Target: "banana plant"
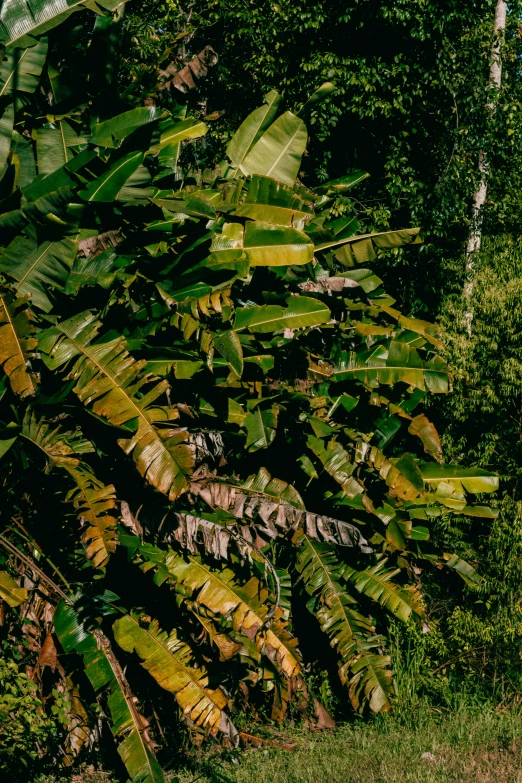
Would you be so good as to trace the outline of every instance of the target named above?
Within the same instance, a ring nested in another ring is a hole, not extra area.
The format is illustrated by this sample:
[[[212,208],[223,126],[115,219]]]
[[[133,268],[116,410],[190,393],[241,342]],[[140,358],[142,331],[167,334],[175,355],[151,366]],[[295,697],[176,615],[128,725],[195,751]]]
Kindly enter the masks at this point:
[[[387,620],[422,619],[426,606],[416,575],[422,567],[440,569],[441,579],[461,576],[471,590],[481,581],[471,565],[430,543],[432,520],[452,513],[492,519],[496,513],[481,497],[497,488],[498,478],[484,469],[445,464],[437,430],[420,408],[426,395],[450,392],[451,372],[437,352],[441,342],[436,325],[402,315],[377,274],[394,248],[421,243],[418,227],[368,233],[350,193],[367,175],[357,171],[311,190],[298,179],[308,140],[307,111],[279,113],[282,97],[273,91],[245,121],[227,147],[228,158],[210,171],[184,170],[183,151],[209,132],[206,124],[179,108],[140,107],[99,119],[86,104],[58,112],[60,73],[50,63],[44,77],[53,82],[54,110],[27,141],[21,118],[7,107],[0,121],[0,150],[5,148],[0,255],[0,464],[7,515],[42,544],[39,565],[27,555],[36,545],[9,525],[0,536],[10,560],[0,582],[0,597],[16,612],[30,597],[17,581],[20,563],[43,579],[48,569],[63,580],[58,602],[50,596],[55,633],[65,653],[85,669],[100,710],[108,717],[131,781],[157,783],[164,779],[156,747],[162,733],[138,709],[133,684],[149,717],[156,714],[142,685],[143,669],[190,729],[237,745],[233,707],[242,692],[272,700],[273,719],[282,720],[292,692],[306,700],[306,680],[291,608],[301,600],[311,614],[310,634],[322,631],[338,658],[340,683],[354,710],[380,712],[394,705],[392,662],[386,651]],[[23,66],[10,87],[13,56],[2,64],[0,77],[11,102],[13,91],[37,89],[45,58],[45,32],[59,20],[56,3],[25,27],[29,6],[20,1],[2,11],[0,30]],[[311,98],[311,106],[332,89],[326,84]],[[64,15],[90,5],[68,3]],[[134,577],[142,586],[138,597],[130,589]],[[80,752],[80,742],[70,742],[70,755]]]

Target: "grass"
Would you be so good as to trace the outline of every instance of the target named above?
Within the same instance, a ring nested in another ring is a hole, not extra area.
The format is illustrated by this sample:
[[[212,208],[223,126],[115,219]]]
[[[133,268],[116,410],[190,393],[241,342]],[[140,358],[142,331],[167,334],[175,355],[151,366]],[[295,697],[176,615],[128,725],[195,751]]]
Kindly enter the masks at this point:
[[[186,770],[177,773],[180,783],[190,783],[197,778],[199,783],[326,783],[445,783],[449,781],[463,783],[522,783],[522,716],[518,711],[497,713],[487,708],[472,710],[466,708],[448,716],[422,716],[418,722],[413,715],[406,726],[395,719],[381,720],[368,724],[343,725],[327,733],[311,733],[303,730],[288,732],[284,739],[296,742],[296,750],[284,751],[270,747],[251,749],[239,754],[239,764],[216,759],[208,764],[207,773],[198,777],[196,772]]]
[[[366,723],[344,724],[329,732],[319,733],[296,727],[280,732],[275,730],[268,736],[271,742],[295,742],[295,749],[291,751],[282,750],[270,744],[237,752],[216,752],[215,745],[206,750],[193,751],[188,766],[175,772],[171,782],[188,783],[450,783],[522,783],[522,715],[519,710],[499,711],[487,706],[473,708],[466,704],[451,713],[436,714],[432,711],[418,710],[399,719],[392,716]],[[76,771],[72,778],[73,783],[123,783],[127,776],[99,777],[97,773]],[[71,778],[41,776],[29,783],[64,783]]]

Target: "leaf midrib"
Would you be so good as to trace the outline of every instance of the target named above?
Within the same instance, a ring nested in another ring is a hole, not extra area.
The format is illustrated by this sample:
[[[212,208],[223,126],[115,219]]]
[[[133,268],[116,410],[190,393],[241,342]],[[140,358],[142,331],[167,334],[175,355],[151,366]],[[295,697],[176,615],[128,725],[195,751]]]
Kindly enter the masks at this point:
[[[25,56],[29,50],[28,48],[24,50],[22,55],[21,55],[16,63],[16,67],[14,64],[4,85],[0,91],[0,96],[4,95],[6,89],[8,85],[11,81],[19,66]]]
[[[62,8],[61,10],[51,14],[41,21],[31,26],[28,30],[24,30],[22,34],[10,39],[4,42],[4,45],[11,47],[14,42],[19,40],[27,35],[32,35],[33,31],[42,25],[47,24],[54,19],[66,13],[73,13],[76,9],[76,8],[85,4],[85,0],[76,0],[76,2],[72,2],[67,8]],[[34,20],[34,16],[30,13],[24,13],[24,17],[26,18],[30,15]],[[27,1],[25,0],[24,5],[28,7]],[[3,21],[1,17],[0,15],[0,21]],[[15,25],[17,29],[19,25]]]

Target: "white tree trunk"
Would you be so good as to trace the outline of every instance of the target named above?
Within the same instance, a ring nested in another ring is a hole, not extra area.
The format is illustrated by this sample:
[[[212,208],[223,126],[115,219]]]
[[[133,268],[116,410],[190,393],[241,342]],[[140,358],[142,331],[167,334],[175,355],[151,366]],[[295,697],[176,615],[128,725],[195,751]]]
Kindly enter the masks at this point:
[[[475,257],[481,246],[483,208],[487,194],[487,183],[489,168],[483,149],[479,154],[479,162],[480,184],[473,196],[473,201],[471,225],[466,251],[464,295],[469,300],[473,292],[474,284],[474,267]],[[503,34],[506,26],[507,4],[504,0],[497,0],[495,14],[490,62],[489,87],[500,91],[502,74],[502,62],[500,54],[500,49],[503,39]],[[490,114],[494,114],[496,102],[492,99],[488,101],[487,108]],[[472,314],[470,307],[466,317],[469,333],[471,329]]]

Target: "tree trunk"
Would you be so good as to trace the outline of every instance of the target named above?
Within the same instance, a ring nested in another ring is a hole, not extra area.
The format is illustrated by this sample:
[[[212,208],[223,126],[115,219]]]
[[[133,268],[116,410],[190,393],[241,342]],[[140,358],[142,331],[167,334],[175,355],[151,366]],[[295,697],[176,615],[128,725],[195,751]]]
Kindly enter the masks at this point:
[[[464,294],[469,303],[474,287],[474,267],[475,257],[481,246],[483,209],[487,194],[487,183],[489,167],[484,151],[482,149],[479,154],[479,167],[480,179],[479,186],[473,196],[473,202],[471,224],[466,250]],[[502,68],[502,62],[500,54],[500,49],[506,24],[507,6],[505,0],[497,0],[493,31],[493,40],[490,60],[489,87],[499,91],[501,86]],[[488,115],[494,115],[496,103],[493,97],[487,102]],[[472,313],[470,305],[466,318],[469,332],[471,328]]]

